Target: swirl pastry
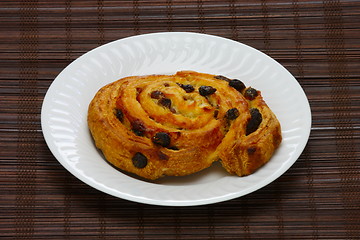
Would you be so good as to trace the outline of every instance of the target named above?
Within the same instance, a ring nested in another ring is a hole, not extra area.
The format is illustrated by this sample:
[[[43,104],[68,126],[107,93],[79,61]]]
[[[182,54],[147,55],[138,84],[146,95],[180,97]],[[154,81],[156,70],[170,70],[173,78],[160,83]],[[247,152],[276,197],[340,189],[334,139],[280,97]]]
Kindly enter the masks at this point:
[[[253,88],[245,86],[240,80],[190,71],[181,71],[173,75],[155,75],[127,77],[106,85],[98,91],[88,107],[88,125],[96,145],[103,153],[108,162],[120,169],[151,180],[164,176],[182,176],[197,172],[208,167],[215,161],[221,161],[222,165],[229,173],[241,176],[248,175],[254,172],[268,161],[282,140],[280,125],[276,117],[263,100],[261,92]]]

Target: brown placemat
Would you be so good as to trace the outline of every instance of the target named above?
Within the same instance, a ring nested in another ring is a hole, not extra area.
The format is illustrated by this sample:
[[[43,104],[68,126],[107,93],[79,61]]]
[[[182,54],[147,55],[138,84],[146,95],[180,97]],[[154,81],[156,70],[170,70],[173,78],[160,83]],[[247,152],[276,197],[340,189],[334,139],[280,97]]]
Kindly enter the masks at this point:
[[[10,1],[2,0],[0,4],[0,158],[0,238],[9,239],[252,239],[360,239],[360,179],[359,174],[360,130],[360,69],[360,1],[283,1],[243,1],[188,0],[120,1],[102,0]],[[109,196],[86,185],[74,177],[61,166],[48,149],[42,135],[40,120],[41,105],[46,91],[59,72],[80,55],[102,44],[118,39],[139,34],[164,31],[186,31],[206,33],[229,38],[246,44],[265,52],[285,66],[297,79],[307,94],[312,110],[313,122],[311,135],[307,146],[297,162],[281,177],[269,185],[249,195],[226,202],[204,206],[190,207],[164,207],[139,204]]]

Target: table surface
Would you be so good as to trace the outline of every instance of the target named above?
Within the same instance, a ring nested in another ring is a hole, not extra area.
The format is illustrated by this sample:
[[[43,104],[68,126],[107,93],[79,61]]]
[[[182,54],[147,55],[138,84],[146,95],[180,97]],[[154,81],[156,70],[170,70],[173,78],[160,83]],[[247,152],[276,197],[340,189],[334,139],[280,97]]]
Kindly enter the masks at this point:
[[[31,1],[1,0],[0,5],[0,163],[0,238],[9,239],[253,239],[358,239],[360,235],[360,155],[360,20],[360,1],[351,0],[305,1],[268,0],[256,1],[234,0],[225,1],[207,0],[143,0],[125,1],[101,0],[93,1],[77,0]],[[190,31],[216,35],[244,43],[262,51],[278,61],[293,74],[306,93],[312,110],[312,130],[307,146],[295,164],[282,176],[267,186],[248,195],[228,201],[209,205],[188,207],[165,207],[136,203],[114,197],[94,189],[80,181],[63,168],[48,149],[43,137],[40,122],[41,105],[47,90],[54,79],[70,62],[93,48],[111,41],[140,34],[165,31]]]

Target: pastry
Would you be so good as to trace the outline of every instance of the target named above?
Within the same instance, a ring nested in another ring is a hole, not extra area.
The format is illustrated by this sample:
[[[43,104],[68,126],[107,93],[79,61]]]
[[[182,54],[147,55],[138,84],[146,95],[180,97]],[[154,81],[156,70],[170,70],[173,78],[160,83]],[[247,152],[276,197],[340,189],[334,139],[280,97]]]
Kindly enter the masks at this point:
[[[244,85],[240,80],[227,78],[223,76],[200,73],[192,71],[181,71],[173,75],[154,75],[126,77],[102,87],[96,94],[88,107],[88,125],[97,148],[101,150],[108,162],[121,170],[135,174],[144,178],[153,180],[163,176],[182,176],[192,174],[208,167],[215,161],[221,161],[222,166],[231,174],[242,176],[251,174],[268,162],[282,140],[280,123],[264,101],[259,90]]]

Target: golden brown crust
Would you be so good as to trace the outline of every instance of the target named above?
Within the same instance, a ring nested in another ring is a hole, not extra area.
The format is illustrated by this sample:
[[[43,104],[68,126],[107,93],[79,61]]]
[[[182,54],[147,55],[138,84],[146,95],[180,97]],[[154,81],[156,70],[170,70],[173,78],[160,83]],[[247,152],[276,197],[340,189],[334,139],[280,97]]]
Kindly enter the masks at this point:
[[[245,91],[250,88],[239,90],[229,84],[229,79],[213,75],[188,71],[181,71],[174,75],[156,75],[129,77],[121,79],[105,86],[98,91],[88,107],[88,125],[97,147],[101,150],[108,161],[118,168],[148,179],[156,179],[165,175],[174,176],[181,176],[194,173],[208,167],[215,161],[221,159],[222,165],[229,173],[241,176],[251,174],[268,161],[281,141],[281,131],[279,122],[263,100],[259,90],[257,96],[250,100],[244,97]],[[262,119],[260,124],[253,133],[247,134],[246,129],[251,119],[250,108],[256,108],[261,115]],[[206,86],[210,86],[216,89],[213,93]],[[235,115],[227,111],[236,108]]]

